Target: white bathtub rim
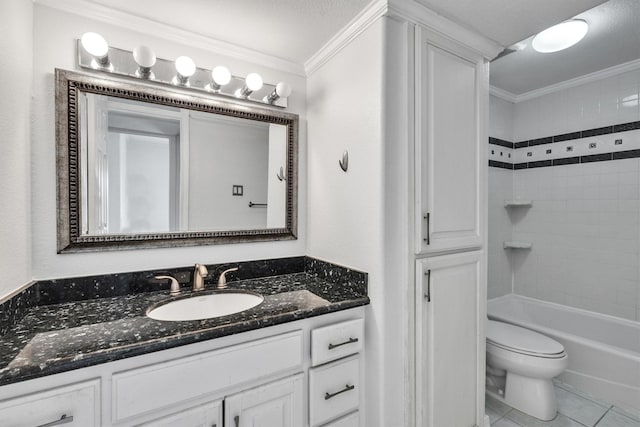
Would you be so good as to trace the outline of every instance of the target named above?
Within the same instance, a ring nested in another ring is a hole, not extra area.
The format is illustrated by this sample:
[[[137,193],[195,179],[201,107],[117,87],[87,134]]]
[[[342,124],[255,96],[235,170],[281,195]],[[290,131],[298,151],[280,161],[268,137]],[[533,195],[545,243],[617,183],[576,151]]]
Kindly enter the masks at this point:
[[[546,335],[554,335],[566,340],[574,340],[578,338],[582,344],[603,351],[611,352],[617,356],[636,361],[640,361],[640,354],[631,350],[625,349],[609,344],[604,344],[598,341],[581,336],[518,319],[511,316],[495,315],[488,308],[487,315],[492,320],[500,320],[540,332]],[[554,303],[514,294],[510,294],[491,299],[488,303],[514,300],[515,301],[521,300],[533,304],[550,306],[558,309],[572,312],[578,314],[623,324],[636,328],[638,327],[638,322],[598,313]]]

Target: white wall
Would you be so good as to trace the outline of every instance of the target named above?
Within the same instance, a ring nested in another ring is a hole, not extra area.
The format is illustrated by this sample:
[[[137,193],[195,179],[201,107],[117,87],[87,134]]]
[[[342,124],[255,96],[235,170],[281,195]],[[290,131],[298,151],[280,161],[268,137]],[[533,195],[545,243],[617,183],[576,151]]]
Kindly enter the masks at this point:
[[[150,35],[51,9],[37,4],[34,8],[34,54],[33,115],[36,119],[32,128],[33,152],[32,156],[33,276],[38,279],[75,276],[188,265],[195,263],[212,263],[302,255],[305,253],[306,215],[306,162],[305,81],[303,77],[221,56],[214,53],[172,43],[170,34]],[[210,68],[224,63],[237,75],[245,75],[253,71],[260,72],[266,82],[288,81],[293,88],[287,111],[301,115],[300,137],[299,186],[300,192],[298,232],[299,239],[292,241],[161,249],[56,255],[56,193],[54,97],[54,86],[53,75],[54,68],[75,69],[75,39],[87,31],[95,31],[103,35],[112,46],[131,50],[139,44],[151,45],[159,57],[170,59],[182,55],[190,55],[199,66]]]
[[[491,95],[489,101],[490,110],[489,127],[489,136],[492,137],[512,142],[514,141],[514,104],[499,98],[495,96]]]
[[[0,298],[31,280],[30,210],[31,202],[30,173],[30,112],[32,73],[33,15],[33,6],[31,1],[17,0],[5,0],[0,3],[0,26],[2,33],[0,40],[0,79],[3,83],[0,101],[0,129],[2,136],[0,141],[2,154],[0,158],[0,216],[0,269],[2,276],[0,283]]]
[[[409,350],[407,339],[409,319],[406,315],[407,271],[411,271],[408,240],[409,195],[408,122],[406,87],[410,77],[407,72],[409,31],[406,25],[389,18],[382,18],[366,29],[308,78],[309,156],[308,241],[309,255],[356,268],[368,273],[371,305],[367,307],[366,344],[367,371],[366,380],[367,405],[365,426],[403,426],[409,407],[405,380]],[[349,151],[349,170],[344,173],[337,163],[345,149]]]
[[[514,184],[516,196],[533,199],[533,206],[524,213],[514,225],[513,238],[532,242],[533,246],[530,251],[515,251],[513,256],[514,288],[518,294],[629,319],[640,320],[639,254],[640,240],[640,159],[627,159],[612,161],[541,168],[517,171]]]

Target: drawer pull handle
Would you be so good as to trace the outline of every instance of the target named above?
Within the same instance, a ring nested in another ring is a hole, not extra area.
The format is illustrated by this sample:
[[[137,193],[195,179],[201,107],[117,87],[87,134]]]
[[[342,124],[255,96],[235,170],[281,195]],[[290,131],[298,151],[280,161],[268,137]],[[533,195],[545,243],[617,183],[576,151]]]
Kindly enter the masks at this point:
[[[360,340],[357,338],[349,338],[348,340],[340,343],[336,344],[329,343],[328,348],[330,350],[345,345],[357,342]]]
[[[347,384],[344,389],[334,393],[325,393],[325,400],[328,400],[342,393],[355,389],[355,385],[351,385]]]
[[[239,427],[240,425],[240,419],[239,415],[235,415],[237,416],[234,416],[234,421],[235,427]]]
[[[50,427],[57,426],[73,422],[74,418],[73,416],[68,416],[64,413],[59,420],[58,420],[37,426],[38,427]]]

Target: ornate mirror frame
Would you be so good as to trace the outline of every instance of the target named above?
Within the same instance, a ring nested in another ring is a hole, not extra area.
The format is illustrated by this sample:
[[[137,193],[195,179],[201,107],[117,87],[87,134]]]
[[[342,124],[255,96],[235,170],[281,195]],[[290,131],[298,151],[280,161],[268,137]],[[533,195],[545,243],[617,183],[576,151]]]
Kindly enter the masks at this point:
[[[63,253],[189,246],[287,240],[297,239],[298,123],[298,115],[251,105],[223,101],[198,93],[191,93],[186,89],[156,86],[151,83],[133,82],[123,79],[107,78],[103,75],[77,72],[55,69],[56,100],[57,214],[57,252]],[[287,127],[286,192],[285,228],[214,231],[183,231],[163,233],[81,235],[81,208],[80,143],[79,139],[80,121],[78,99],[78,91],[157,104],[282,125]]]

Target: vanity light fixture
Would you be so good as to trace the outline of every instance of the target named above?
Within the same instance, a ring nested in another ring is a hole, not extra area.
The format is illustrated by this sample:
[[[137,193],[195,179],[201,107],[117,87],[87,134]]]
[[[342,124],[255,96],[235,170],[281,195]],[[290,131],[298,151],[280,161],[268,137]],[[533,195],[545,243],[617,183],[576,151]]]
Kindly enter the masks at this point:
[[[231,74],[228,68],[221,66],[217,66],[211,71],[212,80],[205,88],[210,91],[215,92],[219,92],[223,86],[227,85],[231,80]]]
[[[133,50],[133,57],[138,67],[135,73],[136,77],[144,79],[155,79],[154,73],[150,70],[156,62],[156,56],[154,51],[149,47],[141,45],[137,47]]]
[[[175,85],[185,86],[189,86],[189,78],[194,74],[196,70],[196,66],[194,62],[190,57],[186,56],[181,56],[176,59],[175,64],[176,71],[177,73],[172,82]]]
[[[106,40],[100,35],[94,32],[87,32],[82,35],[81,39],[81,43],[84,49],[93,57],[91,63],[92,68],[97,69],[102,69],[112,70],[113,66],[110,62],[108,53],[109,51],[109,46]]]
[[[560,51],[568,48],[576,44],[585,37],[588,30],[588,25],[586,21],[579,19],[573,19],[553,26],[537,34],[532,41],[532,46],[535,51],[542,53],[551,53]]]
[[[263,101],[267,103],[272,104],[276,101],[281,98],[286,98],[290,95],[292,90],[290,85],[284,82],[279,82],[271,93],[263,98]]]
[[[287,98],[292,92],[291,86],[283,81],[277,84],[265,83],[259,74],[251,73],[245,77],[232,75],[228,68],[220,65],[212,69],[197,67],[193,60],[186,56],[179,56],[175,61],[157,57],[152,47],[141,45],[131,51],[110,46],[104,38],[96,33],[88,32],[76,40],[77,56],[78,60],[77,64],[80,68],[143,80],[151,81],[155,84],[176,86],[192,91],[206,92],[217,97],[223,97],[280,108],[286,108],[288,104]]]
[[[245,79],[245,83],[243,87],[236,90],[235,95],[236,97],[245,99],[253,92],[261,89],[263,85],[263,79],[259,74],[255,73],[249,73]]]

